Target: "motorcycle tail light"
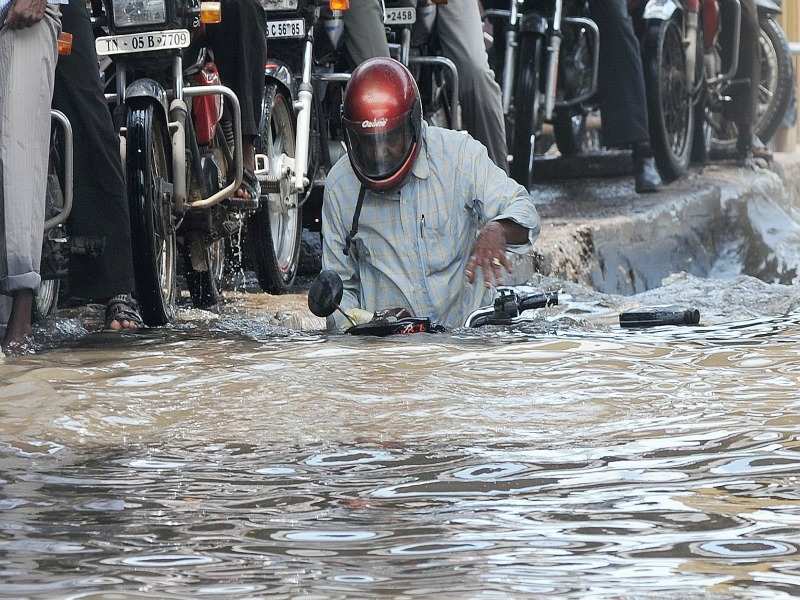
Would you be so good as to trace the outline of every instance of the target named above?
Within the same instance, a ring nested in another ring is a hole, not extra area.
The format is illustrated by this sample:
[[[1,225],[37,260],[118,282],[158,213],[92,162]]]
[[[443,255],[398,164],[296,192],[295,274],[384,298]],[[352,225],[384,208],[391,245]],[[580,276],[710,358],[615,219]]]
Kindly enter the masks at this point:
[[[341,11],[342,10],[348,10],[350,7],[350,0],[329,0],[329,7],[331,11],[337,10]]]
[[[200,21],[204,24],[216,24],[222,22],[221,2],[217,1],[202,1],[200,7]]]
[[[433,0],[431,1],[435,4],[448,4],[448,0]]]
[[[61,32],[57,39],[58,54],[63,56],[70,55],[72,51],[73,37],[72,33],[65,32]]]

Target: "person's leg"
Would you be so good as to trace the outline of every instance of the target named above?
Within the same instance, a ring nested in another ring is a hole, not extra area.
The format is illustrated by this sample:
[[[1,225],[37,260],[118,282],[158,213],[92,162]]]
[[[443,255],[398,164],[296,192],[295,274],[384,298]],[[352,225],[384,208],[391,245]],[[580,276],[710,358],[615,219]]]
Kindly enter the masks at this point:
[[[254,142],[259,133],[259,128],[264,87],[264,70],[267,58],[266,45],[266,28],[264,11],[255,0],[222,0],[223,19],[221,23],[207,27],[208,39],[223,81],[227,85],[235,92],[240,102],[242,127],[244,160],[245,169],[252,173],[255,167]],[[249,195],[242,189],[236,194],[242,198]]]
[[[490,159],[507,172],[507,147],[501,90],[489,65],[484,42],[482,22],[478,5],[474,0],[461,1],[438,5],[437,31],[444,55],[454,61],[458,69],[463,125],[472,136],[486,146]]]
[[[86,242],[83,246],[93,246],[100,249],[99,255],[92,253],[71,255],[69,274],[69,289],[73,296],[104,303],[114,296],[132,293],[134,286],[129,209],[125,193],[125,185],[119,150],[119,141],[101,87],[90,19],[82,0],[71,0],[69,5],[62,5],[62,29],[74,35],[71,55],[60,57],[56,70],[53,107],[65,113],[72,125],[74,144],[74,203],[68,224],[71,238]]]
[[[654,192],[661,184],[655,165],[650,144],[646,91],[640,45],[635,33],[625,0],[590,0],[591,16],[598,26],[600,33],[599,84],[599,95],[602,121],[603,142],[607,147],[632,148],[634,152],[634,164],[637,192]]]
[[[344,13],[345,35],[344,39],[345,47],[356,66],[369,58],[380,57],[389,57],[389,50],[384,27],[380,0],[352,0],[350,9]]]
[[[20,30],[0,29],[0,89],[12,92],[0,94],[0,237],[0,293],[12,296],[14,300],[2,345],[3,351],[14,351],[31,332],[31,311],[33,294],[40,284],[39,270],[42,245],[50,128],[50,106],[53,89],[53,74],[57,57],[56,40],[59,32],[58,13],[48,8],[44,19],[33,26]]]

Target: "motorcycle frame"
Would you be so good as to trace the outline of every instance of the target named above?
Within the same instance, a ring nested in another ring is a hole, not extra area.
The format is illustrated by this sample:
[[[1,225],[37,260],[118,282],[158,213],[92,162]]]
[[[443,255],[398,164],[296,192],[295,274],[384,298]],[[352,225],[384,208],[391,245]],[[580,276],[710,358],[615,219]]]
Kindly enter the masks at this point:
[[[599,83],[599,62],[600,40],[599,29],[593,20],[583,17],[563,17],[563,0],[554,0],[554,14],[546,35],[548,43],[547,49],[548,55],[545,73],[544,116],[545,121],[552,121],[555,110],[576,106],[587,101],[596,94]],[[596,50],[593,57],[592,74],[592,82],[588,90],[579,96],[566,100],[557,100],[558,80],[563,22],[585,27],[593,38]],[[511,0],[511,10],[487,9],[484,14],[489,17],[508,19],[508,28],[506,35],[504,66],[502,77],[502,99],[504,115],[509,113],[514,93],[516,66],[516,51],[519,35],[525,31],[529,31],[524,14],[520,12],[520,6],[524,4],[524,0]]]
[[[703,0],[689,0],[679,3],[674,0],[649,0],[644,7],[643,18],[648,21],[652,20],[665,21],[670,20],[677,11],[686,15],[683,22],[684,43],[687,48],[687,79],[693,89],[701,83],[696,81],[697,30],[699,26],[699,12],[702,8]],[[731,37],[733,43],[731,64],[726,72],[714,77],[706,79],[706,84],[719,89],[734,79],[738,70],[741,23],[741,4],[739,0],[718,0],[722,2],[726,2],[733,6],[734,14],[733,24],[734,30]],[[718,31],[711,32],[703,31],[705,38],[710,39],[717,35]]]
[[[170,152],[172,167],[172,195],[176,210],[181,214],[188,210],[204,210],[209,209],[232,197],[241,185],[243,177],[243,151],[240,104],[236,95],[230,88],[221,85],[207,86],[187,86],[184,80],[183,62],[181,54],[173,56],[172,69],[172,87],[169,91],[158,82],[149,78],[141,78],[127,85],[128,64],[124,59],[116,61],[116,95],[106,95],[108,100],[121,104],[127,105],[135,99],[150,101],[161,110],[169,131],[171,144]],[[186,119],[191,118],[188,106],[185,99],[210,95],[222,95],[230,102],[234,132],[233,171],[234,180],[220,190],[208,197],[190,202],[188,184],[186,177],[187,154],[186,149]],[[126,149],[123,144],[122,158],[125,162]],[[172,99],[167,107],[167,100],[171,95]]]
[[[50,111],[51,113],[51,119],[62,128],[64,136],[64,170],[63,193],[64,205],[58,214],[45,221],[44,226],[44,231],[46,232],[64,223],[68,218],[71,213],[73,202],[73,173],[74,169],[73,154],[73,132],[71,124],[69,120],[64,113],[54,109]]]

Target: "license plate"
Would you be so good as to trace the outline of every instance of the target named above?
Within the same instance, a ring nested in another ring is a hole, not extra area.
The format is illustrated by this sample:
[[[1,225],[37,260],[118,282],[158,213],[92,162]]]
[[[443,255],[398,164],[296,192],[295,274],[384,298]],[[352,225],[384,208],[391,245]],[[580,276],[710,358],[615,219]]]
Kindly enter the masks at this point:
[[[272,39],[279,38],[301,38],[305,36],[305,21],[302,19],[290,19],[292,20],[271,21],[267,21],[267,37]]]
[[[191,41],[189,31],[184,29],[141,33],[100,37],[95,40],[97,54],[101,56],[145,52],[168,49],[178,49],[188,47]]]
[[[416,9],[412,7],[397,7],[393,8],[385,8],[385,25],[410,25],[416,23]]]

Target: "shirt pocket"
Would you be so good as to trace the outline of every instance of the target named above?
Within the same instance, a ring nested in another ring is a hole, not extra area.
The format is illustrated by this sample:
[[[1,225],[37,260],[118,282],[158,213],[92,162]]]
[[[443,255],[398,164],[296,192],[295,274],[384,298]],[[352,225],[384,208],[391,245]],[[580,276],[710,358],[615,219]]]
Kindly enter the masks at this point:
[[[465,262],[474,242],[474,228],[472,214],[463,204],[459,209],[447,211],[436,211],[430,215],[421,215],[420,232],[425,249],[429,275],[444,272]]]

